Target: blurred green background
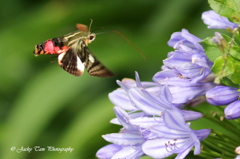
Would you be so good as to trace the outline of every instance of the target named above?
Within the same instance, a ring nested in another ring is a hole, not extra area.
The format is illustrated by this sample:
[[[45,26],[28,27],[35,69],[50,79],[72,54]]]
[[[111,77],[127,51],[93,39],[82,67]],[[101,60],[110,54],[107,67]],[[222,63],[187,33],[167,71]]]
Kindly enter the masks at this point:
[[[134,71],[138,71],[142,81],[150,81],[153,75],[160,70],[163,60],[171,49],[167,44],[171,34],[184,28],[188,29],[191,33],[201,38],[205,37],[212,31],[208,30],[201,20],[201,13],[210,9],[206,1],[199,0],[163,1],[150,0],[146,1],[98,0],[67,0],[63,1],[51,0],[36,1],[24,0],[0,0],[0,16],[1,20],[0,31],[0,110],[0,159],[7,159],[78,159],[93,159],[97,150],[108,143],[100,136],[104,134],[118,132],[120,127],[109,123],[110,119],[114,118],[113,106],[108,98],[108,93],[118,88],[116,81],[125,77],[134,78]],[[71,76],[57,65],[56,58],[51,58],[47,55],[42,55],[36,58],[33,54],[34,45],[51,38],[61,36],[75,30],[75,24],[80,23],[88,25],[93,18],[92,30],[105,27],[97,32],[116,30],[123,34],[143,52],[147,60],[145,61],[137,50],[116,33],[99,34],[95,41],[89,45],[90,49],[99,60],[117,75],[107,79],[89,76],[86,71],[82,77]],[[16,149],[39,146],[43,148],[50,146],[64,148],[70,147],[75,149],[72,153],[43,151],[39,153],[32,149],[31,153],[11,151],[13,145]]]

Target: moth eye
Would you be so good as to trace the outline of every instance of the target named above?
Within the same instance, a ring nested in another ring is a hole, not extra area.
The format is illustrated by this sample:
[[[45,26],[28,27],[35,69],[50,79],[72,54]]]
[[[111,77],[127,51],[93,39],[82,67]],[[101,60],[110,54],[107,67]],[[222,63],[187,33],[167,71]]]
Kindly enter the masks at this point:
[[[93,41],[95,39],[95,35],[90,35],[89,38],[90,41]]]

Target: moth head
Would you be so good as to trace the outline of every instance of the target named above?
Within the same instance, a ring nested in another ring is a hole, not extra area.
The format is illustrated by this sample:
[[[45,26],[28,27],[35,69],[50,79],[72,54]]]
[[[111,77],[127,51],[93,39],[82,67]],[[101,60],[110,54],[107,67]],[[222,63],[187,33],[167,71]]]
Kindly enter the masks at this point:
[[[93,20],[91,19],[90,18],[89,32],[88,39],[88,43],[90,43],[94,40],[95,40],[96,35],[97,34],[93,33],[90,32]]]

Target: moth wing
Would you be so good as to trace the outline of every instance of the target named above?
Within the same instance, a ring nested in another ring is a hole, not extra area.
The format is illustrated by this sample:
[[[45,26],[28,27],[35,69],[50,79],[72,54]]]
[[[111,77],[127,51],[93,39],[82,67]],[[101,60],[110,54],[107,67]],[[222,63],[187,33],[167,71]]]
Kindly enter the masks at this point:
[[[76,28],[81,31],[86,32],[90,31],[89,30],[87,26],[82,24],[76,24]]]
[[[78,55],[80,59],[83,63],[84,64],[86,69],[91,76],[106,77],[112,77],[114,74],[109,70],[99,61],[97,59],[91,52],[84,42],[85,41],[81,41],[81,51],[78,52]]]
[[[81,76],[83,74],[84,70],[84,65],[80,59],[77,54],[74,50],[70,48],[71,49],[69,49],[64,53],[63,53],[58,56],[58,63],[64,70],[73,75],[77,76]]]

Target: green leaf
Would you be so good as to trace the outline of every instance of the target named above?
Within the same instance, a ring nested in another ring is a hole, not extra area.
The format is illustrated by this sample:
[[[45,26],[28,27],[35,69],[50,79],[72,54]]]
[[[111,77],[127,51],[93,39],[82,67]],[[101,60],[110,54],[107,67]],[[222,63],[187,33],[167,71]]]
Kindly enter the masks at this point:
[[[212,68],[213,73],[217,75],[215,83],[216,82],[220,82],[220,81],[225,84],[229,86],[233,86],[236,87],[236,85],[240,84],[240,61],[235,58],[234,58],[230,55],[226,56],[221,56],[217,58],[214,62],[214,64]]]
[[[229,52],[229,54],[238,60],[240,60],[240,46],[232,46]]]
[[[217,58],[223,54],[218,47],[218,45],[212,41],[212,38],[214,37],[206,37],[208,38],[204,39],[201,43],[204,48],[204,49],[206,53],[206,54],[211,61],[215,61]],[[227,42],[231,41],[231,37],[229,37],[229,36],[225,34],[221,34],[223,37]],[[236,51],[234,51],[232,52],[235,58],[239,58],[237,54],[236,55]],[[237,45],[237,43],[235,42],[233,42],[233,45]],[[227,49],[226,47],[225,49]]]
[[[230,58],[229,59],[230,55],[227,60],[226,58],[225,60],[225,57],[223,56],[218,57],[214,62],[214,66],[213,64],[212,70],[215,74],[221,78],[225,77],[234,73],[234,66],[231,60],[229,60]],[[224,69],[224,67],[226,61],[226,65]]]
[[[211,61],[215,61],[218,57],[222,55],[222,54],[217,46],[217,44],[213,43],[212,38],[212,37],[208,37],[201,42],[201,43],[204,48],[204,49],[206,53],[206,54]]]
[[[212,68],[212,72],[216,75],[215,82],[216,83],[220,83],[224,77],[231,75],[234,73],[234,66],[231,60],[229,60],[230,58],[230,56],[223,56],[225,55],[218,57],[214,62],[214,64]]]
[[[221,34],[227,42],[231,41],[232,39],[232,37],[231,37],[226,34],[221,33]],[[238,44],[234,41],[233,40],[233,45],[237,45]]]
[[[240,84],[240,61],[239,61],[235,59],[234,60],[233,62],[234,66],[234,71],[232,75],[229,76],[231,77],[229,77],[232,82],[236,84]]]
[[[238,88],[239,88],[239,85],[232,82],[229,78],[225,77],[221,80],[221,83],[227,86]]]
[[[209,3],[211,8],[217,13],[221,15],[222,16],[227,17],[230,21],[235,22],[239,24],[240,22],[240,1],[238,0],[208,0]]]

